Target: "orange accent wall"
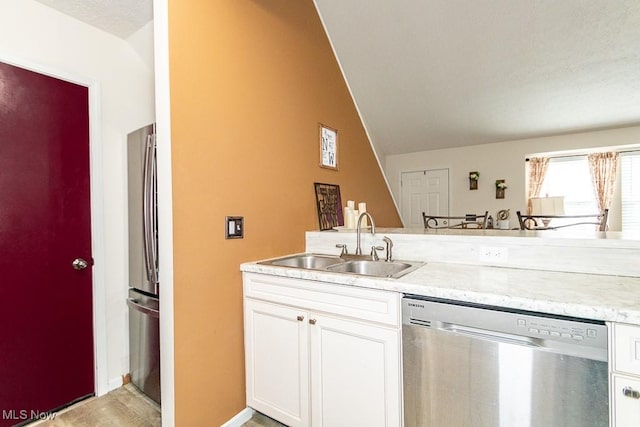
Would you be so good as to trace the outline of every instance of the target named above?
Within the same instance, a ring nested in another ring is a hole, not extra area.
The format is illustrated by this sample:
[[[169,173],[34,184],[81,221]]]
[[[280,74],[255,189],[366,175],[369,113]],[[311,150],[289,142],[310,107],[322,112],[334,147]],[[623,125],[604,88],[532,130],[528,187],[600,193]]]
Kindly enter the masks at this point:
[[[239,267],[241,262],[304,251],[305,231],[318,229],[313,182],[339,184],[343,200],[365,201],[378,226],[399,227],[401,222],[312,1],[268,0],[223,1],[182,0],[169,3],[169,29],[173,180],[176,425],[221,425],[245,407],[242,307],[242,282]],[[339,171],[319,168],[318,122],[339,130]],[[245,239],[224,240],[224,219],[226,215],[245,216]]]

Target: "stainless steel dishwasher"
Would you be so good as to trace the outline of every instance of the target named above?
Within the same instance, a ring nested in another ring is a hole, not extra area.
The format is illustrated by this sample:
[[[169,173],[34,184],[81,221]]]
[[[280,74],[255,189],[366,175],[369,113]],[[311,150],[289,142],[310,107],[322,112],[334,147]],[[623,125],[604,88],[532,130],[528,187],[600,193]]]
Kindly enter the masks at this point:
[[[403,365],[405,426],[460,427],[563,427],[608,426],[607,328],[602,322],[529,312],[407,295],[403,300]]]

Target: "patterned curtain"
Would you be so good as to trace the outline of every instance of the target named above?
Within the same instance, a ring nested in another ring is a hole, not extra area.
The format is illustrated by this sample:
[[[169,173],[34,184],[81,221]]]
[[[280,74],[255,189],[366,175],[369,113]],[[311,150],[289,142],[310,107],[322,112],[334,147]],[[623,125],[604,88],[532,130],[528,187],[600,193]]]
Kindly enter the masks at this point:
[[[538,197],[545,177],[549,162],[549,158],[529,158],[529,171],[527,195],[528,204],[527,209],[527,214],[532,214],[532,208],[531,197]]]
[[[619,153],[613,152],[597,153],[588,155],[588,161],[594,189],[598,203],[598,207],[601,213],[610,208],[613,198],[616,179],[617,170],[619,162]]]

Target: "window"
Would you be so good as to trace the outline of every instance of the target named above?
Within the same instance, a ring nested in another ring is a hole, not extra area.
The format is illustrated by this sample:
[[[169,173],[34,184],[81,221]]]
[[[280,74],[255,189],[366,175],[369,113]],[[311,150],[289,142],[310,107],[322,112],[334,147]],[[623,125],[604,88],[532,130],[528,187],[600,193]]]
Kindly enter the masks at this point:
[[[599,211],[589,169],[587,155],[551,158],[541,189],[540,196],[564,196],[564,209],[566,215],[592,214]],[[640,232],[640,151],[620,153],[620,199],[621,229],[626,232]],[[611,208],[618,210],[617,206]],[[555,225],[560,225],[556,220]]]
[[[540,192],[540,197],[551,196],[564,196],[564,209],[566,215],[593,214],[599,211],[586,156],[567,157],[551,158],[548,167]]]
[[[635,152],[623,153],[620,160],[621,174],[621,209],[622,231],[633,231],[640,232],[640,151],[633,151]]]

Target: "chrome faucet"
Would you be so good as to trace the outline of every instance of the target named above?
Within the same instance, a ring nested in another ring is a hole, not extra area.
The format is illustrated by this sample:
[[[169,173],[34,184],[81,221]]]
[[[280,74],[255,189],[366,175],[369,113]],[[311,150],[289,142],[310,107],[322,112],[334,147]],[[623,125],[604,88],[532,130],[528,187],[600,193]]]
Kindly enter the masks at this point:
[[[359,216],[357,220],[356,228],[357,238],[357,245],[355,255],[362,255],[361,242],[361,222],[364,216],[368,217],[371,224],[371,236],[375,235],[375,224],[373,219],[371,215],[367,212],[362,212]]]

